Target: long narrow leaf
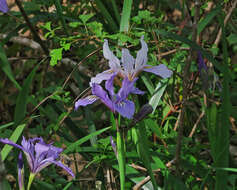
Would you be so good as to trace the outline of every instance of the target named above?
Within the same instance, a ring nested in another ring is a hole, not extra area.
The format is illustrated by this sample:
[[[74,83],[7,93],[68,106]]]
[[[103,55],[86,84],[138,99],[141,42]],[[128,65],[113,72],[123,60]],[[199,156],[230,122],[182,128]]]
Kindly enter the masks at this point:
[[[220,124],[218,128],[217,143],[217,150],[219,153],[217,160],[215,164],[216,167],[220,167],[227,168],[229,165],[229,139],[230,141],[229,126],[230,126],[229,119],[231,110],[230,95],[230,86],[229,88],[230,75],[228,69],[228,58],[227,47],[225,31],[225,27],[223,22],[224,18],[224,14],[223,13],[218,15],[218,19],[222,29],[222,45],[224,62],[223,67],[222,74],[223,72],[223,87],[221,95],[222,102],[220,116]],[[228,175],[227,171],[217,170],[216,175],[216,184],[215,189],[218,190],[227,189],[228,187],[227,183],[228,181]]]
[[[132,0],[124,0],[123,8],[122,13],[120,27],[120,32],[128,32],[129,26],[130,17],[131,13],[132,5]]]
[[[20,91],[19,95],[17,97],[15,110],[14,115],[14,124],[15,126],[19,125],[20,122],[24,119],[26,112],[27,103],[29,95],[31,83],[32,83],[35,73],[39,66],[39,63],[31,72],[25,80],[21,90]]]
[[[137,131],[138,138],[139,154],[140,159],[142,160],[146,168],[147,169],[153,185],[153,188],[156,189],[158,188],[156,182],[154,175],[152,171],[151,164],[151,159],[149,150],[150,150],[149,146],[148,145],[148,140],[145,127],[144,122],[142,122],[139,124],[143,126],[139,126],[136,131]]]
[[[95,0],[96,5],[100,12],[102,14],[104,18],[109,24],[112,30],[115,32],[118,30],[118,25],[117,27],[116,23],[112,17],[109,12],[104,5],[101,0]]]
[[[8,77],[10,80],[11,81],[15,84],[16,87],[20,90],[21,88],[17,81],[15,79],[12,72],[10,64],[8,61],[7,57],[6,56],[3,48],[2,47],[1,42],[0,44],[0,66],[3,71]]]
[[[112,127],[108,127],[103,129],[102,129],[86,136],[73,143],[64,150],[65,155],[66,154],[70,152],[73,152],[77,147],[90,139],[94,136],[96,136],[106,131]]]
[[[21,135],[25,127],[25,124],[21,124],[23,125],[20,125],[15,129],[13,133],[9,139],[14,142],[15,142],[15,144]],[[11,150],[12,150],[13,146],[8,145],[4,145],[4,146],[1,152],[1,156],[3,161],[4,161]]]

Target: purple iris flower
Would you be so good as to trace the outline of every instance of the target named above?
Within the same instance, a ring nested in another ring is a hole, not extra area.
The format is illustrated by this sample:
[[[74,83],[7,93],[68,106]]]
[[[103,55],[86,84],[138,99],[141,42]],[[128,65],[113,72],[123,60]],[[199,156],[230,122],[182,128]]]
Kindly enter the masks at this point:
[[[4,13],[8,12],[8,6],[6,0],[0,0],[0,11]]]
[[[18,178],[19,188],[20,190],[24,190],[24,166],[23,161],[22,152],[20,152],[18,158]]]
[[[201,53],[202,52],[198,51],[198,69],[200,73],[201,73],[203,69],[206,73],[208,70],[208,69],[205,63]]]
[[[148,48],[146,43],[144,40],[144,36],[142,36],[140,40],[142,48],[137,52],[137,56],[136,59],[130,54],[128,49],[124,48],[122,50],[122,54],[121,61],[122,65],[120,64],[120,60],[116,57],[110,49],[108,43],[108,42],[105,38],[103,48],[103,54],[105,58],[109,61],[109,65],[110,69],[96,75],[96,77],[92,78],[90,84],[91,85],[94,83],[100,84],[103,80],[107,80],[113,75],[114,71],[124,78],[128,77],[127,78],[131,81],[135,79],[141,71],[144,71],[152,73],[160,76],[163,78],[168,78],[172,75],[172,71],[168,69],[166,65],[163,64],[156,66],[147,65],[147,56]]]
[[[22,140],[21,145],[19,145],[13,142],[8,139],[4,139],[0,138],[0,142],[7,144],[20,149],[23,151],[26,156],[30,169],[32,174],[36,174],[40,172],[43,169],[52,164],[54,164],[62,168],[68,172],[68,173],[74,177],[75,177],[73,173],[70,168],[66,167],[62,162],[58,160],[60,153],[64,150],[61,148],[56,147],[51,144],[46,144],[41,137],[39,138],[32,138],[27,141],[23,136]]]
[[[115,113],[116,111],[120,113],[122,116],[130,119],[132,118],[135,111],[135,106],[133,102],[127,99],[127,98],[130,93],[137,94],[143,94],[145,93],[134,87],[134,85],[137,79],[136,77],[133,81],[130,81],[127,77],[123,79],[122,86],[116,95],[114,92],[114,87],[113,83],[115,76],[116,78],[117,73],[113,73],[113,74],[105,83],[105,91],[99,84],[93,83],[92,84],[92,95],[86,97],[82,99],[79,99],[75,104],[75,110],[76,110],[81,106],[86,106],[93,103],[99,99],[113,112]]]

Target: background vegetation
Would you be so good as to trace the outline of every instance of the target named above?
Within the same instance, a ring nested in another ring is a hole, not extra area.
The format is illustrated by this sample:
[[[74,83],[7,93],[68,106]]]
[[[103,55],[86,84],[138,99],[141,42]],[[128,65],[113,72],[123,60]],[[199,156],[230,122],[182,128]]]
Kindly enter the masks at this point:
[[[108,68],[108,62],[103,57],[102,47],[104,39],[108,39],[110,47],[117,56],[121,57],[121,47],[127,47],[133,55],[140,47],[139,39],[143,34],[148,46],[148,64],[153,65],[166,64],[173,72],[171,79],[163,79],[148,73],[142,73],[136,85],[147,93],[135,98],[137,113],[142,105],[149,103],[155,109],[141,121],[132,126],[125,134],[126,154],[125,189],[181,189],[204,190],[221,189],[237,189],[237,158],[237,108],[237,56],[237,19],[236,0],[178,0],[143,1],[137,0],[93,0],[46,0],[8,0],[9,12],[0,15],[0,138],[9,138],[19,143],[23,134],[27,138],[41,136],[48,143],[53,141],[55,146],[65,148],[61,158],[64,164],[69,165],[76,175],[74,180],[63,170],[51,166],[43,170],[35,179],[31,189],[37,190],[74,189],[107,189],[112,190],[121,189],[119,176],[122,172],[110,142],[110,135],[116,140],[116,129],[113,118],[107,108],[100,103],[74,110],[74,102],[88,92],[90,78]],[[6,168],[3,183],[6,190],[17,189],[17,159],[19,151],[2,145],[1,154]],[[131,121],[125,118],[121,118],[122,127],[128,126]],[[207,68],[199,67],[202,58]],[[25,176],[29,175],[25,169]]]

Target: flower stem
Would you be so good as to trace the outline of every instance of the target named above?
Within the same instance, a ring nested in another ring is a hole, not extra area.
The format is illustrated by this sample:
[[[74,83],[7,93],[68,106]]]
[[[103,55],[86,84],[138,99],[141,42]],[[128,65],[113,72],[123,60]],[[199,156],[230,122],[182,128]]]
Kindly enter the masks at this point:
[[[116,117],[116,123],[117,127],[116,125],[117,131],[117,143],[118,159],[119,168],[120,178],[120,189],[123,190],[125,189],[125,152],[124,148],[125,146],[121,131],[119,129],[118,119]]]
[[[35,175],[34,173],[30,173],[29,179],[28,183],[27,190],[30,190],[31,185],[34,179]]]

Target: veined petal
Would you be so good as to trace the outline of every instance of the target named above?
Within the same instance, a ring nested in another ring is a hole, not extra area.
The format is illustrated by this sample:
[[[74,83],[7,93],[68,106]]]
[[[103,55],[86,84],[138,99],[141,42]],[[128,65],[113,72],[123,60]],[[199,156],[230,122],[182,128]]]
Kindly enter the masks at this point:
[[[52,164],[55,159],[52,157],[48,157],[46,158],[40,162],[37,163],[36,161],[36,168],[35,166],[34,171],[31,172],[36,174],[37,173],[38,173],[43,169],[47,167]]]
[[[8,6],[6,0],[0,0],[0,11],[4,13],[8,12]]]
[[[123,101],[116,103],[115,106],[116,111],[120,113],[122,116],[127,118],[130,119],[133,117],[135,110],[135,104],[131,101],[127,100],[123,100]]]
[[[127,77],[131,76],[134,69],[134,66],[135,60],[131,54],[130,53],[128,49],[124,48],[122,50],[122,56],[121,61],[123,64],[123,68],[126,76],[129,76]]]
[[[43,152],[44,153],[48,151],[49,150],[49,146],[47,145],[45,145],[40,143],[36,143],[35,146],[35,156],[38,160],[41,156]],[[44,159],[43,157],[42,159]]]
[[[118,95],[117,99],[116,101],[118,102],[126,99],[131,92],[132,91],[133,91],[135,87],[134,88],[134,84],[138,78],[136,78],[131,81],[130,81],[127,77],[123,79],[122,86],[119,91],[117,95]]]
[[[98,98],[98,97],[94,95],[90,95],[90,96],[85,97],[87,98],[79,99],[80,100],[76,101],[75,106],[75,110],[76,110],[81,106],[86,106],[93,103],[100,98]]]
[[[144,36],[142,36],[140,40],[142,46],[140,50],[137,52],[137,56],[135,62],[135,67],[134,76],[141,70],[142,70],[145,65],[147,61],[147,57],[148,47],[145,41],[144,40]]]
[[[106,91],[98,84],[93,83],[92,88],[92,94],[96,95],[110,110],[114,112],[115,111],[114,108],[113,103],[109,97]]]
[[[113,83],[115,76],[116,78],[117,73],[114,73],[111,77],[110,79],[105,82],[105,88],[109,93],[111,97],[114,97],[115,93],[114,95],[114,87]]]
[[[110,50],[107,39],[104,40],[103,49],[103,54],[106,59],[109,60],[109,65],[112,70],[122,69],[121,68],[119,59],[113,54],[114,53]]]
[[[107,70],[103,72],[96,75],[95,77],[91,78],[90,84],[91,88],[93,83],[100,84],[102,81],[110,79],[113,74],[114,74],[113,70],[109,69],[110,70]]]
[[[75,176],[71,169],[63,164],[62,162],[58,161],[52,161],[52,163],[62,168],[66,171],[74,178],[75,178]]]
[[[163,78],[169,78],[172,74],[173,72],[167,68],[167,66],[163,64],[159,64],[161,65],[155,66],[146,65],[143,70],[147,72],[150,72],[157,75],[161,76]]]

